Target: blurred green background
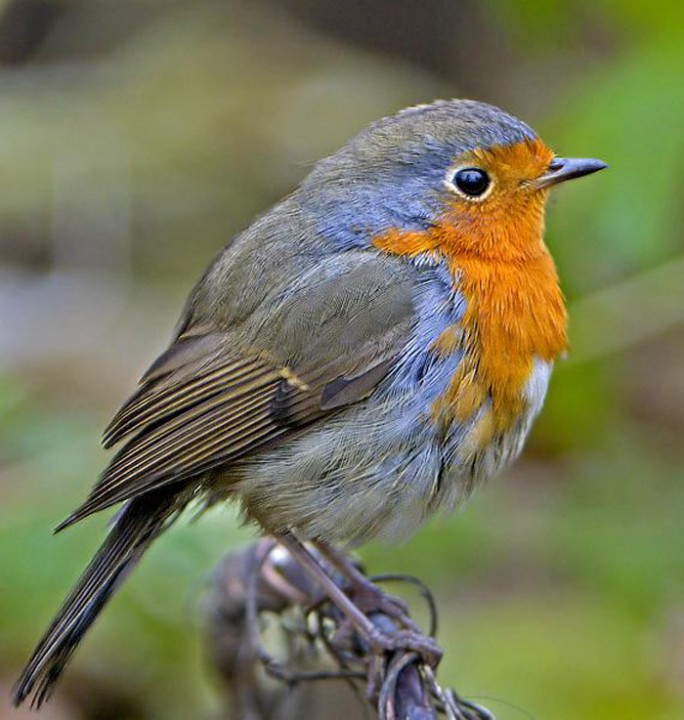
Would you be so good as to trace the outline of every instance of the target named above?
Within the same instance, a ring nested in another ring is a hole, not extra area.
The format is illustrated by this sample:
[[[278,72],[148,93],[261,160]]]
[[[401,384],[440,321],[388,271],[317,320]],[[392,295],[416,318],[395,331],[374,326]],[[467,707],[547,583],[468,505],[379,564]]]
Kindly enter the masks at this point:
[[[7,691],[34,642],[102,537],[108,518],[95,518],[54,539],[49,530],[81,500],[106,460],[98,446],[99,432],[168,338],[188,289],[220,246],[301,179],[316,159],[331,152],[369,121],[409,104],[463,95],[498,104],[531,123],[561,155],[596,156],[610,163],[610,171],[557,192],[549,210],[548,235],[571,307],[572,356],[557,369],[547,406],[521,463],[488,485],[459,517],[433,522],[402,548],[369,547],[362,552],[372,571],[417,573],[437,591],[442,623],[440,639],[447,650],[441,676],[466,696],[481,700],[502,720],[579,718],[673,720],[684,717],[684,208],[684,4],[627,0],[422,0],[225,0],[221,2],[160,0],[0,0],[0,718],[24,716],[7,708]],[[90,635],[43,717],[54,720],[215,717],[218,703],[201,649],[201,600],[209,571],[223,553],[252,536],[226,507],[195,524],[181,523],[157,545]]]

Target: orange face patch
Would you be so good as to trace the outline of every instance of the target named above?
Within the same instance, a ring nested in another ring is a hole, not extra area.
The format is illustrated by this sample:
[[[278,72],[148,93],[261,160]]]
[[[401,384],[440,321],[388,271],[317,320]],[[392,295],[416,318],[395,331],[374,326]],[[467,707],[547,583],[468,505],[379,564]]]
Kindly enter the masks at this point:
[[[547,169],[554,157],[554,152],[537,138],[510,145],[497,146],[487,149],[477,149],[464,156],[466,165],[471,157],[476,166],[488,171],[502,189],[511,189],[522,181],[535,179],[541,176]]]
[[[455,234],[452,241],[458,254],[471,254],[505,260],[528,257],[537,253],[542,242],[545,204],[549,193],[534,188],[533,181],[546,172],[555,154],[541,141],[537,139],[508,146],[496,146],[487,150],[479,149],[460,156],[452,169],[473,166],[486,171],[492,182],[491,191],[481,200],[465,198],[454,191],[446,201],[448,209],[445,215],[445,223]]]
[[[536,189],[532,182],[547,170],[554,154],[539,139],[508,146],[474,151],[459,158],[454,168],[474,166],[486,170],[493,182],[492,190],[483,200],[475,201],[459,196],[455,191],[448,195],[443,219],[427,232],[402,232],[394,230],[373,241],[376,247],[388,253],[412,256],[427,252],[444,258],[451,268],[455,284],[467,299],[467,309],[459,327],[436,340],[434,349],[441,353],[455,350],[455,337],[466,354],[462,365],[445,393],[433,405],[433,418],[441,423],[470,418],[486,401],[491,401],[491,418],[486,426],[496,433],[509,429],[525,409],[524,388],[531,374],[535,357],[550,362],[557,358],[567,347],[566,312],[554,264],[543,241],[545,204],[549,192]],[[491,437],[490,431],[481,433],[483,438]]]
[[[538,256],[543,251],[544,211],[549,191],[536,189],[532,183],[547,170],[555,154],[540,140],[536,139],[511,145],[475,150],[459,157],[445,178],[444,201],[445,208],[441,222],[426,232],[403,232],[394,229],[374,241],[375,246],[390,253],[413,256],[425,252],[437,252],[448,257],[469,255],[501,261],[519,261]],[[491,190],[484,199],[468,199],[449,189],[447,179],[457,168],[478,167],[487,172],[493,184]]]

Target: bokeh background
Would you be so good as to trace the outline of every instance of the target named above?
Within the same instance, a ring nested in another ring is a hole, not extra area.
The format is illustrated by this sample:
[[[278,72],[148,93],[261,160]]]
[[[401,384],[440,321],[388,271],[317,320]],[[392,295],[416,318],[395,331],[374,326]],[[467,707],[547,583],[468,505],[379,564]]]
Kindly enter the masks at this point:
[[[572,355],[556,372],[546,409],[521,463],[485,488],[459,517],[433,522],[402,548],[371,546],[362,551],[372,570],[416,572],[436,590],[442,618],[440,638],[447,650],[441,676],[466,696],[481,700],[502,720],[579,718],[673,720],[684,717],[684,184],[684,4],[630,0],[420,0],[185,0],[0,0],[0,718],[24,716],[6,707],[11,682],[58,603],[104,534],[107,518],[97,517],[54,539],[49,531],[84,495],[106,460],[98,445],[100,430],[167,340],[186,293],[213,254],[236,232],[298,182],[317,158],[331,152],[369,121],[401,107],[439,97],[468,96],[498,104],[529,121],[561,155],[600,156],[611,170],[556,192],[550,209],[548,236],[570,302]],[[56,720],[216,717],[218,703],[201,649],[201,601],[209,572],[224,552],[252,537],[229,508],[175,528],[153,550],[89,637],[44,717]]]

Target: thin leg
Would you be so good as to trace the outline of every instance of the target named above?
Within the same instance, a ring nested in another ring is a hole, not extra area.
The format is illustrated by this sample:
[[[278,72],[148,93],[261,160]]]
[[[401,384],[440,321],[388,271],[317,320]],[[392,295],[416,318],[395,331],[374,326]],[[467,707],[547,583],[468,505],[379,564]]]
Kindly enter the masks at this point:
[[[390,652],[401,649],[417,652],[429,666],[435,667],[441,658],[441,652],[432,639],[414,630],[400,630],[390,635],[380,631],[349,597],[346,593],[342,591],[321,564],[317,557],[313,554],[291,533],[284,533],[278,536],[279,541],[323,589],[330,600],[348,619],[368,644],[374,653]],[[380,592],[374,585],[375,592]]]
[[[419,627],[410,619],[407,606],[401,598],[388,595],[364,575],[350,558],[328,543],[318,540],[313,543],[320,552],[348,581],[354,592],[354,598],[359,602],[366,613],[377,611],[385,613],[413,632],[420,633]]]
[[[291,554],[300,564],[315,580],[323,589],[328,597],[349,620],[373,647],[374,651],[387,649],[382,644],[383,635],[338,586],[323,567],[315,556],[293,535],[288,532],[277,536],[280,543],[286,547]]]

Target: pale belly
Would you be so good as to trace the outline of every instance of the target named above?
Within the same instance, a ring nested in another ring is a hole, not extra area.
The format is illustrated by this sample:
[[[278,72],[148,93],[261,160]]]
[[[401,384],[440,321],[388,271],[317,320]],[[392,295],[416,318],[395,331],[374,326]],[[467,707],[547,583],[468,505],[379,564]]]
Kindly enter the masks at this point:
[[[429,404],[420,393],[389,393],[381,402],[371,400],[347,410],[297,438],[244,464],[230,482],[230,494],[240,496],[247,515],[273,531],[291,528],[304,537],[319,538],[332,542],[360,543],[375,537],[390,540],[405,540],[430,516],[439,510],[452,510],[465,502],[479,483],[509,465],[521,451],[534,419],[542,406],[551,371],[549,363],[537,362],[525,390],[526,410],[507,432],[496,437],[484,447],[473,447],[471,436],[478,418],[454,426],[447,434],[437,433],[429,414]]]

